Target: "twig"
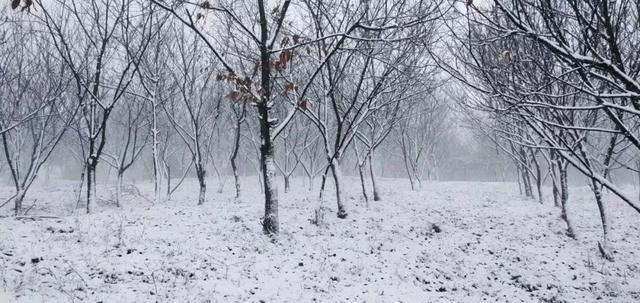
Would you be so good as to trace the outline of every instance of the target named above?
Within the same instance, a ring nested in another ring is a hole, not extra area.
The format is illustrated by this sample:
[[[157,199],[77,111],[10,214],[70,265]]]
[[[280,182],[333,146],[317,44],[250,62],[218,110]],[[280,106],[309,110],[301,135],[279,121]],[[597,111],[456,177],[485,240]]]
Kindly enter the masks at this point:
[[[35,199],[32,205],[26,210],[25,209],[24,216],[26,216],[30,210],[34,207],[37,201],[37,199]]]
[[[4,204],[0,205],[0,208],[4,207],[6,205],[14,199],[17,195],[18,194],[14,194],[13,196],[9,198],[4,202],[2,203]]]
[[[40,219],[60,219],[60,217],[56,216],[16,216],[15,219],[18,220],[32,220],[34,221]]]

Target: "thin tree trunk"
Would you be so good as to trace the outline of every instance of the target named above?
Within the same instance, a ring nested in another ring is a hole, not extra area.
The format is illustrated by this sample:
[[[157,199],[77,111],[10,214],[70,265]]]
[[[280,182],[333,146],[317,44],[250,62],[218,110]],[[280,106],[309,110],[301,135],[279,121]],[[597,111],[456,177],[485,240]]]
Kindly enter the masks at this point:
[[[552,191],[554,206],[556,207],[560,207],[559,191],[558,188],[556,180],[552,180]]]
[[[7,133],[2,133],[2,142],[5,158],[7,162],[7,166],[9,167],[13,181],[16,191],[16,195],[14,199],[14,212],[17,217],[20,214],[22,209],[22,198],[21,198],[23,190],[20,185],[18,169],[19,163],[19,159],[15,159],[16,163],[14,167],[12,157],[10,156],[8,140],[7,139]]]
[[[230,159],[230,163],[232,168],[232,172],[234,176],[235,192],[235,198],[239,200],[241,193],[241,187],[237,164],[236,161],[238,153],[240,140],[241,130],[241,125],[242,121],[238,120],[235,131],[234,140],[234,145],[232,153]]]
[[[324,192],[326,184],[327,177],[329,170],[330,168],[331,170],[331,165],[327,166],[322,176],[321,180],[321,184],[319,194],[319,201],[323,201]]]
[[[91,164],[87,164],[89,165],[86,165],[87,171],[86,175],[87,179],[87,195],[86,208],[86,212],[87,214],[91,213],[91,204],[94,198],[94,192],[93,187],[95,184],[93,183],[94,179],[93,175],[95,172],[95,168],[96,167]]]
[[[559,195],[560,195],[558,187],[557,165],[557,163],[555,157],[556,157],[552,151],[549,156],[550,157],[549,166],[549,172],[551,176],[552,184],[552,192],[554,204],[555,207],[560,207],[560,199]]]
[[[92,186],[93,184],[92,196],[94,201],[97,201],[97,167],[95,167],[92,176]]]
[[[157,117],[157,112],[156,110],[155,97],[152,108],[152,126],[151,130],[153,143],[152,144],[153,173],[154,175],[154,197],[155,203],[160,203],[160,176],[159,169],[158,146],[158,140]]]
[[[539,163],[535,156],[532,153],[532,157],[535,169],[536,175],[535,179],[536,183],[536,187],[538,195],[538,199],[539,203],[543,204],[544,200],[542,192],[542,175]]]
[[[171,169],[169,165],[165,163],[165,169],[167,182],[166,195],[166,199],[169,200],[170,200],[171,196],[171,189],[172,191],[171,182]]]
[[[568,189],[568,182],[567,167],[568,163],[564,163],[558,160],[558,167],[560,174],[560,191],[561,213],[561,217],[565,222],[567,226],[567,235],[570,237],[575,239],[576,237],[575,231],[571,222],[568,215],[567,208],[569,194]]]
[[[412,174],[412,171],[409,165],[408,153],[405,141],[404,134],[403,132],[401,135],[401,145],[403,157],[404,162],[407,175],[409,179],[411,186],[411,190],[414,191],[416,190]]]
[[[312,191],[314,186],[314,179],[312,175],[310,174],[307,175],[309,184],[308,185],[308,191]]]
[[[331,168],[334,179],[336,198],[337,205],[338,209],[337,216],[342,219],[346,218],[348,214],[343,203],[342,198],[343,198],[342,179],[343,178],[342,173],[340,166],[339,160],[335,157],[334,157],[331,163]]]
[[[523,193],[523,185],[521,181],[521,171],[520,164],[518,163],[516,163],[516,176],[519,192],[520,195],[524,194]]]
[[[76,204],[76,209],[80,207],[79,206],[81,201],[82,194],[82,190],[84,186],[85,174],[87,170],[87,166],[85,161],[82,169],[80,177],[80,183],[78,189],[77,199]]]
[[[17,216],[22,215],[22,211],[24,198],[26,194],[26,191],[22,188],[17,191],[16,196],[14,200],[14,208],[15,216]]]
[[[196,174],[198,179],[199,185],[199,190],[198,205],[200,205],[204,204],[206,195],[206,183],[205,179],[206,173],[204,169],[201,164],[197,164],[196,167]]]
[[[608,220],[608,218],[604,204],[602,200],[602,194],[600,185],[597,180],[592,178],[591,181],[592,189],[598,208],[602,225],[603,233],[603,241],[598,243],[599,249],[601,253],[604,258],[610,261],[614,260],[613,256],[609,248],[609,240],[610,226]]]
[[[238,199],[240,198],[241,194],[241,189],[240,178],[237,167],[235,163],[235,159],[234,159],[231,164],[234,177],[235,191],[235,198]]]
[[[529,198],[533,197],[532,187],[530,178],[528,170],[525,168],[523,168],[522,173],[522,177],[524,186],[525,196]]]
[[[118,171],[117,175],[116,192],[116,206],[119,207],[121,206],[122,186],[123,184],[123,174],[125,173],[119,170]]]
[[[522,175],[523,182],[525,194],[525,196],[530,198],[533,197],[532,185],[531,183],[530,174],[528,169],[529,167],[529,163],[528,158],[525,152],[524,148],[520,147],[519,152],[521,161],[523,166],[521,171]]]
[[[358,165],[358,170],[361,183],[361,186],[362,194],[366,204],[366,207],[369,207],[369,201],[368,196],[366,192],[366,187],[364,177],[363,169],[362,165]]]
[[[614,259],[609,247],[609,237],[610,225],[609,225],[607,212],[602,197],[602,192],[603,186],[596,180],[592,177],[592,184],[594,188],[594,193],[600,214],[603,231],[603,241],[599,245],[599,249],[603,257],[612,262]],[[610,166],[611,161],[615,152],[615,148],[617,141],[617,135],[613,135],[610,139],[609,144],[603,164],[604,166],[603,177],[608,179],[611,167]],[[584,155],[584,149],[581,149]]]
[[[370,176],[373,190],[373,200],[376,201],[380,201],[381,199],[378,189],[376,178],[372,161],[372,155],[370,155],[368,159],[369,165]]]
[[[284,175],[283,173],[284,188],[284,192],[287,193],[290,191],[290,177],[288,175]]]

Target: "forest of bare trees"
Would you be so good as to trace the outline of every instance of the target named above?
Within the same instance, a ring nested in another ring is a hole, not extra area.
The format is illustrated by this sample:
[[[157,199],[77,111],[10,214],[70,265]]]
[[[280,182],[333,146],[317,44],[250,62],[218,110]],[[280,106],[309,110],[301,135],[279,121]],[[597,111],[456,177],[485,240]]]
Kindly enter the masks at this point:
[[[3,198],[1,207],[11,207],[15,216],[26,215],[25,198],[45,167],[64,166],[78,183],[77,205],[90,214],[97,199],[96,187],[105,186],[116,188],[115,205],[120,208],[123,189],[132,178],[153,181],[155,203],[167,201],[186,179],[196,178],[200,190],[193,194],[194,204],[208,204],[213,194],[232,189],[239,201],[245,188],[241,176],[253,175],[260,180],[264,213],[261,222],[265,234],[278,234],[282,193],[300,185],[321,199],[335,200],[335,216],[348,219],[351,205],[343,193],[345,173],[359,178],[362,198],[365,202],[385,200],[378,181],[393,162],[392,176],[406,178],[412,190],[419,191],[427,180],[436,180],[465,164],[461,159],[451,159],[461,132],[478,139],[497,155],[489,168],[514,171],[504,175],[516,181],[522,195],[559,207],[569,237],[576,237],[571,215],[566,211],[570,199],[569,184],[586,180],[598,207],[603,233],[598,249],[606,259],[614,259],[609,246],[610,219],[603,192],[611,193],[626,203],[631,211],[640,212],[639,196],[623,189],[629,179],[640,179],[640,80],[640,22],[638,1],[569,0],[565,1],[486,0],[386,1],[292,1],[64,0],[13,0],[3,6],[0,34],[0,127],[3,154],[0,170],[15,190],[12,196]],[[291,184],[297,175],[304,184]]]

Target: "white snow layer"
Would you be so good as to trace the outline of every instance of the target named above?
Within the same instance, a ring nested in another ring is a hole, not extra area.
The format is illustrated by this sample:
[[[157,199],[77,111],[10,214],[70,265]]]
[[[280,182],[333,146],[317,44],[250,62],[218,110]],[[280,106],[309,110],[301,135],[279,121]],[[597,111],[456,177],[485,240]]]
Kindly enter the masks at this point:
[[[0,302],[412,302],[638,302],[640,298],[640,216],[609,195],[607,202],[612,224],[612,245],[616,262],[607,262],[598,255],[597,244],[601,234],[596,206],[587,188],[571,188],[570,214],[576,226],[579,240],[571,240],[565,235],[559,209],[553,207],[549,194],[544,205],[519,196],[516,185],[507,183],[427,183],[420,191],[410,192],[407,180],[381,180],[383,201],[372,202],[368,209],[360,197],[358,180],[347,178],[345,194],[349,217],[343,220],[336,218],[332,189],[328,188],[324,205],[329,208],[324,228],[313,225],[311,220],[318,205],[317,191],[309,192],[299,179],[292,180],[292,193],[280,193],[280,235],[273,240],[262,234],[259,219],[264,211],[256,178],[243,179],[243,199],[234,200],[230,181],[223,195],[210,190],[205,205],[197,206],[197,182],[191,179],[172,200],[152,205],[153,192],[150,184],[140,185],[141,195],[132,190],[126,191],[122,209],[116,209],[111,201],[114,190],[99,192],[94,214],[84,215],[82,205],[75,211],[76,184],[59,182],[31,190],[24,204],[28,207],[38,198],[29,215],[60,215],[58,219],[17,219],[10,217],[0,219]],[[11,187],[0,187],[0,197],[11,196]],[[10,214],[6,207],[1,212]]]

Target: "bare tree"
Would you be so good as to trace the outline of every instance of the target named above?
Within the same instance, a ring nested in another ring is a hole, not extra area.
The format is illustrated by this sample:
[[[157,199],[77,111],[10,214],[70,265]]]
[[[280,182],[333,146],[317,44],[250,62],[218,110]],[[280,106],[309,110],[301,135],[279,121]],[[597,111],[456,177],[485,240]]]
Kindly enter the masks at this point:
[[[490,12],[473,8],[467,16],[469,24],[466,40],[467,56],[456,56],[467,68],[456,71],[449,69],[451,74],[488,96],[466,104],[470,107],[485,111],[492,120],[499,121],[501,126],[493,129],[492,133],[514,146],[522,169],[532,173],[537,182],[539,199],[542,203],[540,166],[536,161],[538,155],[551,150],[560,170],[560,197],[563,217],[567,222],[569,235],[574,233],[566,212],[566,168],[568,163],[588,178],[599,210],[603,229],[603,240],[598,244],[604,258],[613,259],[608,243],[609,223],[606,207],[602,200],[602,188],[607,188],[637,211],[640,209],[636,202],[625,194],[609,177],[614,162],[618,162],[617,157],[628,144],[637,147],[635,133],[638,128],[638,116],[633,108],[635,97],[633,78],[627,72],[635,73],[637,68],[626,66],[623,57],[630,55],[624,44],[615,37],[629,29],[616,28],[615,24],[628,17],[622,14],[620,19],[613,19],[607,3],[593,3],[573,1],[552,4],[544,1],[539,7],[523,1],[514,1],[508,5],[500,1],[494,1]],[[598,50],[599,46],[613,50],[611,59],[605,59]],[[603,28],[608,39],[592,32],[592,28]],[[632,8],[624,1],[614,9]],[[598,17],[588,20],[583,17],[585,12]],[[530,182],[527,173],[522,175],[525,185]],[[450,68],[451,64],[441,61],[441,65]],[[475,41],[491,41],[481,45]],[[629,33],[631,39],[637,39],[636,35]],[[567,18],[555,18],[561,14]]]
[[[121,203],[123,182],[125,173],[140,157],[149,140],[150,131],[148,130],[149,126],[147,122],[146,112],[147,108],[144,100],[139,100],[134,97],[124,102],[123,106],[116,110],[116,116],[108,127],[114,131],[116,139],[102,154],[102,159],[112,167],[116,169],[116,206],[120,207]]]
[[[210,143],[213,139],[215,125],[221,112],[222,93],[214,80],[213,66],[208,62],[201,60],[203,53],[202,42],[182,28],[176,28],[176,38],[173,47],[178,50],[178,57],[171,70],[173,80],[179,92],[179,97],[170,99],[167,103],[163,105],[165,112],[175,131],[187,147],[192,156],[199,187],[198,205],[202,205],[205,201],[206,195],[206,168],[211,160],[208,152]]]
[[[36,31],[32,23],[17,22],[4,33],[6,40],[1,45],[3,55],[0,62],[0,99],[0,124],[3,152],[15,189],[15,194],[0,206],[4,206],[13,200],[15,216],[23,215],[23,202],[27,192],[36,179],[40,170],[50,157],[73,121],[79,107],[68,101],[67,88],[70,82],[70,77],[67,69],[58,63],[46,38]]]
[[[241,186],[239,173],[238,168],[237,157],[240,150],[241,145],[241,141],[242,127],[245,121],[246,117],[246,102],[240,102],[238,103],[232,103],[230,104],[233,120],[233,141],[231,154],[229,158],[230,164],[232,169],[233,177],[234,175],[235,198],[238,199],[241,197]]]
[[[435,157],[439,143],[447,137],[448,108],[445,99],[434,95],[428,96],[421,95],[416,98],[423,98],[427,100],[418,100],[412,103],[408,108],[411,112],[408,113],[402,118],[396,131],[399,134],[395,137],[399,147],[405,167],[406,172],[411,185],[412,190],[416,190],[421,187],[423,176],[428,167],[436,165],[432,161]]]
[[[41,17],[62,60],[73,75],[75,87],[75,98],[80,105],[83,124],[83,131],[87,141],[86,165],[87,195],[86,212],[90,212],[96,184],[96,169],[107,140],[107,123],[115,107],[126,93],[134,79],[137,67],[149,43],[152,33],[149,25],[152,19],[151,14],[142,13],[148,5],[137,4],[132,0],[51,1],[45,5],[43,1],[36,0]]]
[[[433,7],[422,4],[391,7],[392,13],[399,17],[415,16],[404,24],[391,23],[394,18],[380,19],[384,21],[379,24],[372,24],[373,17],[363,13],[369,9],[369,3],[360,3],[355,11],[344,1],[336,1],[335,6],[345,10],[340,14],[349,13],[356,18],[343,18],[347,22],[345,27],[326,27],[333,33],[321,32],[296,32],[293,27],[288,30],[285,20],[289,14],[302,14],[298,20],[305,20],[304,15],[315,18],[317,26],[325,22],[326,15],[317,13],[326,10],[326,4],[305,3],[307,10],[289,11],[291,0],[286,0],[269,13],[264,1],[260,0],[253,6],[222,2],[215,5],[207,0],[197,4],[151,0],[170,13],[202,39],[222,66],[223,71],[217,76],[218,80],[227,82],[232,88],[230,99],[243,98],[257,107],[261,138],[260,143],[261,170],[265,201],[265,214],[263,218],[264,233],[272,234],[278,232],[278,199],[277,188],[273,180],[275,173],[273,140],[286,127],[300,107],[305,105],[310,86],[316,79],[328,61],[356,30],[385,32],[383,31],[410,28],[428,21],[437,10]],[[274,84],[281,80],[275,74],[286,70],[290,65],[295,50],[319,42],[323,43],[323,51],[318,53],[319,64],[303,84],[281,84],[286,88],[300,87],[300,93],[296,93],[287,115],[280,123],[271,116],[275,98],[273,92]],[[255,65],[252,72],[245,67],[233,65],[231,61],[222,56],[227,47],[211,38],[209,29],[201,27],[198,23],[219,24],[223,17],[234,26],[224,28],[233,30],[233,37],[248,46],[241,54],[234,54],[235,57],[246,57],[249,53]],[[210,12],[219,14],[222,18],[206,17]],[[252,16],[259,16],[257,23],[253,22]],[[346,213],[343,209],[339,215],[344,218]],[[279,40],[281,48],[275,48]],[[316,36],[312,40],[306,36]],[[254,74],[260,78],[255,80]]]

